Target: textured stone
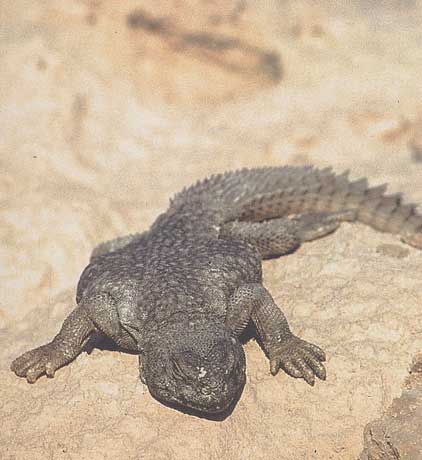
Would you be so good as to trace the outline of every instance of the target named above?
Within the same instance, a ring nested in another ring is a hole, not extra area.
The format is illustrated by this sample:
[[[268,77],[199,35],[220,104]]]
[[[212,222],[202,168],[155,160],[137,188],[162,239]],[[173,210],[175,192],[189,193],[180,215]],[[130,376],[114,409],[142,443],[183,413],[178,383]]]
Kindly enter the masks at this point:
[[[422,446],[420,438],[420,434],[422,431],[422,361],[421,356],[415,358],[410,370],[411,374],[406,381],[406,386],[400,397],[395,399],[382,418],[371,423],[366,426],[364,434],[364,449],[360,457],[363,460],[418,460],[422,459]]]
[[[102,240],[146,229],[156,215],[166,207],[169,195],[210,173],[241,167],[311,162],[320,167],[334,165],[337,172],[351,167],[353,177],[369,176],[372,183],[391,183],[390,191],[403,191],[411,202],[422,203],[422,169],[411,160],[408,148],[412,130],[396,130],[394,136],[375,136],[377,119],[366,114],[374,113],[400,127],[400,120],[419,120],[422,96],[420,30],[421,2],[377,2],[286,2],[276,1],[248,2],[236,25],[216,24],[211,31],[235,36],[254,45],[279,52],[284,70],[281,82],[265,84],[260,76],[244,78],[216,69],[216,75],[198,75],[197,65],[211,73],[211,64],[190,65],[192,59],[182,55],[176,67],[172,52],[132,38],[144,32],[128,30],[126,17],[140,2],[73,2],[57,0],[48,3],[20,1],[1,4],[0,163],[1,172],[0,247],[0,344],[1,412],[0,457],[6,459],[168,459],[189,458],[355,460],[363,449],[363,427],[380,417],[400,395],[412,356],[422,348],[421,318],[422,268],[420,252],[411,248],[406,258],[390,257],[376,251],[380,244],[400,244],[395,237],[378,233],[360,225],[345,224],[333,236],[305,245],[296,254],[264,263],[265,283],[286,313],[296,334],[323,347],[328,354],[327,381],[310,389],[305,383],[280,375],[271,377],[266,359],[254,340],[246,344],[248,380],[241,400],[232,415],[221,423],[190,417],[164,407],[150,397],[138,379],[137,356],[111,351],[104,344],[57,373],[54,380],[43,379],[32,387],[9,371],[10,361],[25,350],[47,341],[73,307],[76,283],[93,247]],[[208,18],[207,8],[221,8],[220,17],[243,2],[199,2],[194,10],[186,2],[154,2],[149,14],[169,16],[181,26],[207,31],[200,18]],[[182,68],[187,73],[197,86],[185,85]],[[177,7],[192,14],[177,17]],[[143,70],[150,61],[150,74]]]

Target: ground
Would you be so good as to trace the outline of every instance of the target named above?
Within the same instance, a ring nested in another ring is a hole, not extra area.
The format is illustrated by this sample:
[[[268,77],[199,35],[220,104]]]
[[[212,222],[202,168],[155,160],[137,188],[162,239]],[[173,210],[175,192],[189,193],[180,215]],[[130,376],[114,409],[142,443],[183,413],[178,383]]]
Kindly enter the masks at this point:
[[[57,373],[54,381],[43,378],[33,386],[9,372],[10,361],[20,353],[51,338],[74,305],[76,283],[94,245],[113,236],[145,230],[166,206],[170,196],[184,186],[211,173],[247,166],[313,163],[320,167],[331,165],[339,172],[349,168],[353,177],[368,176],[373,184],[390,182],[392,191],[403,191],[410,200],[422,204],[422,54],[421,41],[422,3],[415,1],[369,2],[263,1],[160,0],[149,4],[132,1],[70,1],[32,2],[20,0],[1,4],[0,107],[1,231],[0,375],[2,427],[0,435],[0,457],[6,459],[185,459],[337,459],[378,458],[376,438],[386,432],[381,426],[383,418],[403,414],[404,442],[396,423],[391,439],[403,458],[422,458],[419,437],[412,435],[409,413],[400,409],[408,402],[420,427],[421,389],[408,375],[420,372],[415,356],[422,348],[422,253],[401,244],[396,237],[380,234],[361,225],[344,224],[333,236],[307,244],[294,254],[264,263],[265,284],[286,313],[294,332],[326,349],[328,378],[312,388],[285,375],[271,376],[265,356],[253,339],[246,344],[247,385],[232,416],[220,422],[196,418],[165,407],[152,399],[138,377],[136,356],[97,347]]]

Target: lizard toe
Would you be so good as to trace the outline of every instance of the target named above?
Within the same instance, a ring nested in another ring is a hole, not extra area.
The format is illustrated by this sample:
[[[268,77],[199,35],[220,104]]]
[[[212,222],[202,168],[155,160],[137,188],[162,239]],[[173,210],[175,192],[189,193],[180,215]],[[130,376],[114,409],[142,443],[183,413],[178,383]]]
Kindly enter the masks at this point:
[[[314,355],[316,356],[318,360],[323,362],[326,361],[326,355],[324,351],[319,347],[316,345],[311,343],[305,342],[305,348]]]
[[[313,373],[321,380],[326,380],[326,372],[325,368],[316,358],[307,356],[304,358],[307,364],[312,370]]]
[[[11,365],[11,369],[17,376],[22,377],[26,377],[27,373],[31,368],[37,360],[38,353],[37,352],[37,348],[26,352],[14,360]]]
[[[55,371],[59,368],[63,361],[60,357],[60,355],[53,344],[50,343],[28,351],[14,360],[11,365],[11,369],[18,377],[25,377],[29,383],[34,383],[41,375],[45,374],[49,377],[54,377]]]
[[[315,382],[315,375],[312,369],[302,357],[298,358],[293,359],[293,364],[295,367],[300,373],[300,377],[302,377],[309,385],[314,386]]]
[[[300,370],[296,368],[294,364],[290,361],[288,361],[286,362],[281,364],[281,366],[286,373],[291,376],[295,378],[301,378],[302,376],[302,374]]]
[[[45,373],[45,366],[39,363],[38,362],[35,366],[28,370],[26,374],[26,378],[28,383],[35,383],[39,377]]]

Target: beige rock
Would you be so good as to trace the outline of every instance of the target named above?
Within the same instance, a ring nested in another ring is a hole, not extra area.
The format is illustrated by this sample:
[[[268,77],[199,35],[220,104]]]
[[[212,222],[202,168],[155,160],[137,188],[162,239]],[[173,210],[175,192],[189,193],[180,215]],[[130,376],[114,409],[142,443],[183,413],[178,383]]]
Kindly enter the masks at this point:
[[[1,243],[0,363],[1,401],[0,459],[217,459],[356,459],[363,448],[363,428],[372,420],[379,419],[401,393],[411,357],[422,348],[422,253],[403,245],[398,239],[358,225],[346,224],[330,237],[303,246],[297,253],[264,263],[265,283],[289,318],[295,332],[325,348],[328,355],[328,379],[312,388],[285,375],[271,376],[265,356],[253,340],[246,344],[248,382],[234,413],[223,422],[211,422],[168,409],[152,399],[138,378],[136,356],[98,348],[57,372],[54,380],[43,379],[31,386],[8,371],[11,360],[21,352],[51,339],[74,304],[75,285],[94,245],[109,238],[146,229],[174,192],[205,175],[237,167],[311,162],[319,166],[333,165],[338,172],[350,167],[353,177],[368,176],[372,183],[390,182],[392,191],[404,191],[411,201],[422,203],[422,168],[412,161],[408,146],[420,113],[422,58],[420,39],[421,2],[367,2],[257,1],[145,1],[147,16],[166,25],[155,34],[147,27],[129,27],[128,16],[139,9],[139,1],[68,1],[32,2],[20,0],[1,4],[0,65],[0,221]],[[258,58],[269,52],[279,55],[282,73],[275,79],[270,66]],[[391,256],[391,250],[378,250],[387,243],[409,251],[406,257]],[[182,41],[195,33],[193,44]]]
[[[420,434],[422,430],[422,376],[421,372],[422,368],[422,357],[418,356],[414,361],[410,370],[411,374],[406,382],[406,386],[400,397],[395,399],[390,407],[381,419],[375,421],[367,425],[365,429],[365,448],[360,457],[363,460],[395,460],[399,459],[408,460],[418,460],[422,459],[422,447],[420,439]]]

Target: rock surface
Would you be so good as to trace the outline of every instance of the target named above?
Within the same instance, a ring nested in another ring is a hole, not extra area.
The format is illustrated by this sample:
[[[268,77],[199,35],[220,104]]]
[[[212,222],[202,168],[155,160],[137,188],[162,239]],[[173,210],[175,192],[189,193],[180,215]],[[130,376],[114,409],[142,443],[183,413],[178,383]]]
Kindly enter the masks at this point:
[[[392,191],[402,190],[413,202],[422,203],[422,166],[417,157],[422,116],[422,50],[420,46],[422,7],[420,2],[368,2],[256,1],[159,0],[140,10],[136,1],[73,1],[29,2],[21,0],[1,4],[0,105],[1,231],[0,373],[1,459],[221,459],[357,459],[377,459],[373,446],[388,427],[392,448],[403,458],[420,450],[421,399],[419,387],[405,381],[413,355],[422,350],[422,253],[361,225],[344,224],[333,236],[305,245],[294,254],[264,263],[265,283],[288,316],[295,332],[323,347],[328,355],[328,380],[313,387],[284,375],[270,376],[267,360],[253,339],[246,344],[248,382],[233,415],[220,423],[192,417],[165,407],[152,399],[138,378],[136,356],[97,347],[57,373],[54,381],[43,378],[33,386],[9,372],[10,361],[23,351],[51,339],[73,306],[76,283],[94,245],[115,236],[146,229],[174,192],[207,174],[245,166],[313,163],[321,167],[331,165],[338,171],[350,168],[354,177],[367,176],[374,183],[390,182]]]
[[[411,374],[406,381],[406,385],[400,397],[395,399],[392,405],[382,418],[369,424],[365,429],[365,448],[361,455],[361,460],[417,460],[422,459],[422,446],[420,438],[420,434],[422,431],[422,355],[419,355],[414,361],[410,369]]]

